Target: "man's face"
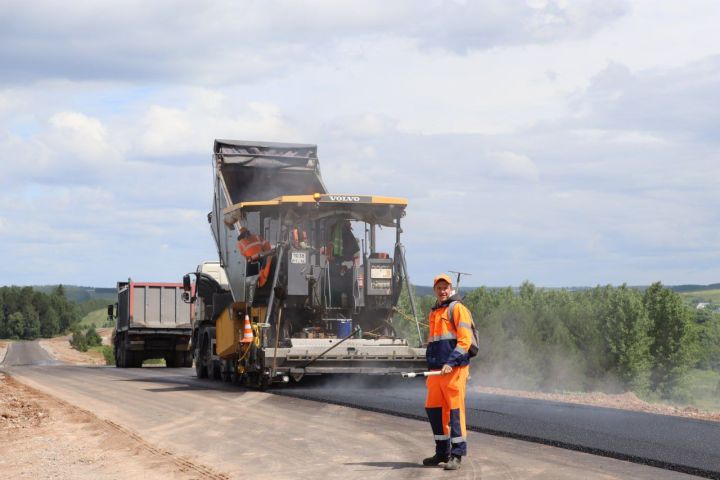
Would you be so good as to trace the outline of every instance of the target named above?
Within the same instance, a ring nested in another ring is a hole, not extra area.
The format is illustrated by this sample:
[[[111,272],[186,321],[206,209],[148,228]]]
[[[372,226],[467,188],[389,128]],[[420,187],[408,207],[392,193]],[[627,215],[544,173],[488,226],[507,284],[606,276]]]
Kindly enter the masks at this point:
[[[441,303],[447,300],[451,295],[451,285],[444,280],[440,280],[434,285],[433,289],[437,299]]]

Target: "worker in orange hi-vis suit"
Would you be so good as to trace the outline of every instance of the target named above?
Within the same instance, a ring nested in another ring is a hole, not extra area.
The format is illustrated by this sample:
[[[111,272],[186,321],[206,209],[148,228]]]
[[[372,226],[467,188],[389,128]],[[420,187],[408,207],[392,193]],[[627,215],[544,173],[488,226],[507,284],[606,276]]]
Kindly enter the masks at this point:
[[[258,262],[258,254],[271,250],[271,245],[260,236],[253,234],[245,227],[241,227],[238,239],[238,248],[241,254],[246,257],[250,262]],[[264,264],[261,262],[259,273],[258,286],[263,287],[268,279],[272,262],[272,257],[265,257]]]
[[[472,342],[472,316],[464,305],[457,302],[453,308],[452,318],[448,318],[450,303],[460,298],[452,292],[452,281],[448,275],[442,274],[434,278],[433,288],[437,301],[429,315],[429,336],[426,354],[428,366],[431,371],[441,370],[441,375],[428,376],[426,381],[427,389],[426,410],[434,435],[436,446],[435,455],[423,460],[424,466],[435,466],[445,462],[444,470],[457,470],[461,464],[461,457],[467,455],[465,413],[465,396],[470,360],[468,352]]]

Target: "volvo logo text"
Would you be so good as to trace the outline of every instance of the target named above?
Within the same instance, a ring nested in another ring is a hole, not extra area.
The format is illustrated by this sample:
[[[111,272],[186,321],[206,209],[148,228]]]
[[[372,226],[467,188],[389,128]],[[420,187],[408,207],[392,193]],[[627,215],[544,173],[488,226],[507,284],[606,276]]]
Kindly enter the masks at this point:
[[[331,201],[343,202],[360,202],[361,200],[360,196],[356,196],[336,195],[329,195],[329,197]]]

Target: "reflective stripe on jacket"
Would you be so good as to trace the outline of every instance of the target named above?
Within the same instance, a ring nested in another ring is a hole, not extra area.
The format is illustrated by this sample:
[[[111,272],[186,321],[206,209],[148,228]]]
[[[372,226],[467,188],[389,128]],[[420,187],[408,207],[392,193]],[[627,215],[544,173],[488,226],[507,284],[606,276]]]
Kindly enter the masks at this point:
[[[244,256],[249,259],[262,252],[270,250],[271,248],[270,244],[257,235],[251,234],[238,242],[239,251]]]
[[[253,257],[263,252],[271,250],[271,245],[260,236],[253,234],[251,234],[237,242],[240,253],[250,261],[253,261]],[[260,262],[261,266],[259,272],[258,286],[263,288],[269,277],[272,261],[272,257],[268,257]]]
[[[431,369],[440,369],[443,365],[447,364],[453,367],[458,366],[464,366],[469,364],[469,358],[468,351],[472,343],[471,316],[466,307],[460,303],[456,304],[453,310],[453,319],[448,319],[448,307],[451,302],[459,300],[456,295],[444,302],[433,307],[429,315],[429,333],[426,354],[427,365]]]

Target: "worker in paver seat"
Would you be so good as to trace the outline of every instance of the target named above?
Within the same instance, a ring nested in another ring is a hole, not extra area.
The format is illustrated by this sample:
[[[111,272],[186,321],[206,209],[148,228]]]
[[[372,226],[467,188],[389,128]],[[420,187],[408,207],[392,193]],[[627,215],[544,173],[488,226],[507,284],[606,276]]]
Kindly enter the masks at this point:
[[[256,262],[260,261],[259,271],[258,286],[263,287],[267,281],[270,271],[272,261],[272,257],[267,257],[261,260],[258,259],[258,254],[271,250],[271,245],[260,236],[253,234],[245,227],[241,227],[238,239],[238,248],[241,254],[247,258],[249,262]]]
[[[426,356],[427,363],[430,370],[440,370],[443,374],[426,377],[427,397],[425,406],[435,439],[436,447],[435,455],[423,460],[424,466],[435,466],[445,462],[444,470],[456,470],[460,468],[462,456],[466,455],[465,393],[469,370],[469,356],[468,352],[472,342],[472,316],[465,306],[458,302],[453,307],[452,318],[448,318],[449,306],[451,302],[461,300],[452,290],[452,281],[448,275],[441,274],[434,278],[433,288],[437,301],[429,315],[429,335]]]
[[[347,262],[351,264],[359,260],[360,254],[360,248],[352,230],[352,226],[350,221],[338,221],[332,228],[330,242],[330,250],[332,254],[332,260],[342,262]]]

